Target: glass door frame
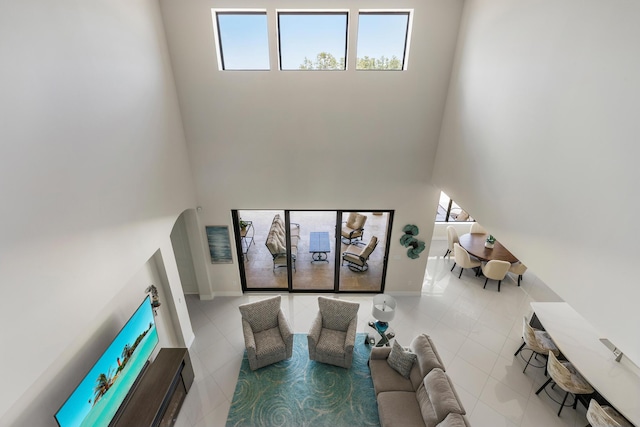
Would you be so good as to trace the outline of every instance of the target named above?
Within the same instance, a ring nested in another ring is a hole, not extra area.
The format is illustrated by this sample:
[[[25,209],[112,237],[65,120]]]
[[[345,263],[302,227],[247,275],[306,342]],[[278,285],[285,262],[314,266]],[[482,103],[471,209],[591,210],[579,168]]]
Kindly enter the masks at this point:
[[[240,230],[240,211],[251,210],[259,211],[272,209],[231,209],[233,229],[233,237],[236,244],[236,252],[242,292],[269,292],[274,291],[294,293],[347,293],[360,294],[383,293],[385,288],[392,227],[395,210],[381,209],[370,210],[364,209],[276,209],[284,212],[287,257],[289,261],[286,267],[288,288],[279,287],[265,288],[252,288],[247,286],[247,282]],[[334,289],[293,289],[293,276],[294,272],[291,257],[290,212],[322,212],[336,212],[336,219],[335,248],[341,248],[341,236],[340,231],[342,227],[344,213],[355,212],[380,212],[388,214],[386,227],[385,252],[383,258],[382,276],[379,290],[375,291],[367,290],[340,290],[341,251],[336,249],[334,255]]]

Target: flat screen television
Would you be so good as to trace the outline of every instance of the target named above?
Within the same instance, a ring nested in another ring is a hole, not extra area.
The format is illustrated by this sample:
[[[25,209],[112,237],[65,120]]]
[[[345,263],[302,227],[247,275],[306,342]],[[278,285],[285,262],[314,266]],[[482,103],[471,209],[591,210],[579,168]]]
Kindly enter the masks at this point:
[[[108,426],[116,415],[118,410],[129,393],[136,380],[147,364],[148,360],[159,341],[150,298],[148,295],[102,355],[55,415],[55,419],[60,427]]]

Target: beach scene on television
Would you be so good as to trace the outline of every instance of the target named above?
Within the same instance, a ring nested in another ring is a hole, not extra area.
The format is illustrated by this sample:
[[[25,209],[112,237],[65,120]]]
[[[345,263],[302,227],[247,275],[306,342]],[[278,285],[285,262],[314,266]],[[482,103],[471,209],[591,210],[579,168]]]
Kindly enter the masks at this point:
[[[158,342],[158,336],[151,304],[148,296],[123,328],[108,348],[57,413],[55,417],[60,427],[89,427],[108,426],[126,397],[130,389],[143,368]]]

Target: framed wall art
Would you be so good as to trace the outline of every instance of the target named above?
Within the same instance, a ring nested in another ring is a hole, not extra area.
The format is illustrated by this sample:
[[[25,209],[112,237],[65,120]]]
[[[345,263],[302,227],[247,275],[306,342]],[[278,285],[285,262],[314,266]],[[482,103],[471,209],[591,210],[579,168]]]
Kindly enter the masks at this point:
[[[205,226],[206,233],[212,264],[223,263],[232,263],[233,261],[228,226]]]

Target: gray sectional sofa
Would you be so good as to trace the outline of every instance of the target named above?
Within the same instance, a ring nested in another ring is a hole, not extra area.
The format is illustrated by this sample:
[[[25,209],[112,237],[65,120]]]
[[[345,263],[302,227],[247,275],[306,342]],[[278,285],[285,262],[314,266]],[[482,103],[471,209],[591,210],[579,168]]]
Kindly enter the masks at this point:
[[[372,348],[369,363],[377,400],[381,427],[391,427],[395,426],[408,427],[470,427],[464,408],[445,370],[444,366],[430,337],[423,334],[414,338],[409,348],[417,357],[410,371],[409,378],[405,378],[388,364],[387,359],[391,351],[389,347]]]

